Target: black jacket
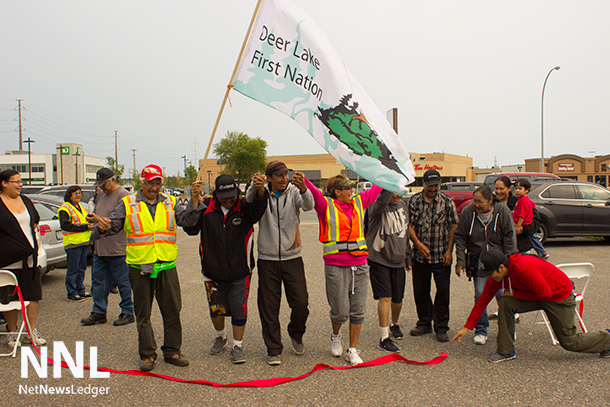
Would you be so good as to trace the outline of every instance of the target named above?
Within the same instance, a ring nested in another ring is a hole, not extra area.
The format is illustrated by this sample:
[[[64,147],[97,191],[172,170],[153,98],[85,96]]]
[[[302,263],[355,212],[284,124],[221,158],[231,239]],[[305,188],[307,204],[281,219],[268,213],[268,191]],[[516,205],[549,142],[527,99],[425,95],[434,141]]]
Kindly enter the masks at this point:
[[[0,247],[2,247],[0,257],[0,268],[4,267],[21,260],[25,263],[30,255],[34,255],[34,267],[37,267],[37,260],[38,246],[34,226],[40,222],[39,215],[30,199],[25,196],[20,196],[30,216],[30,225],[34,239],[34,247],[31,246],[27,238],[24,234],[17,220],[14,216],[4,204],[0,198]]]
[[[216,197],[212,199],[207,207],[201,202],[196,210],[190,200],[187,206],[182,221],[184,231],[190,235],[200,234],[200,252],[203,275],[215,281],[234,281],[249,275],[254,267],[253,243],[254,225],[263,215],[267,207],[268,192],[266,191],[263,199],[258,199],[258,195],[252,203],[248,204],[245,198],[238,199],[235,204],[224,217],[220,203]]]

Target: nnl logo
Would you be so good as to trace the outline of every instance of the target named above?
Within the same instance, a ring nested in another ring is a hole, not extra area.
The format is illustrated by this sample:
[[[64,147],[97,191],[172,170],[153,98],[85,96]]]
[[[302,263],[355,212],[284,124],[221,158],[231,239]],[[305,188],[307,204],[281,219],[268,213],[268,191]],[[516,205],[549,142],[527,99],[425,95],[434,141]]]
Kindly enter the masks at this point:
[[[76,363],[70,353],[62,341],[55,341],[53,344],[53,378],[60,378],[62,369],[61,362],[62,356],[74,378],[83,378],[83,372],[84,368],[83,359],[83,342],[79,341],[75,342],[76,352]],[[47,378],[48,370],[47,347],[40,347],[40,363],[36,358],[36,356],[30,347],[26,347],[22,348],[21,357],[21,378],[28,378],[28,360],[35,370],[39,378]],[[90,378],[109,378],[109,372],[101,372],[97,370],[97,347],[90,347]]]

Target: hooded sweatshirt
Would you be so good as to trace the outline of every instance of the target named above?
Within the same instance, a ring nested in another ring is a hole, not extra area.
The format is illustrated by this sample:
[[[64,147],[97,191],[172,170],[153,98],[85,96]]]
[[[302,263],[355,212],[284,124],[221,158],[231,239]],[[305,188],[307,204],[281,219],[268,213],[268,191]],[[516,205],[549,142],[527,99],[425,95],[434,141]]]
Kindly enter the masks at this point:
[[[465,267],[466,263],[466,251],[472,251],[480,254],[485,251],[496,248],[505,254],[509,255],[517,251],[514,225],[511,212],[507,206],[498,201],[494,201],[493,206],[491,219],[487,226],[483,224],[476,212],[471,202],[461,213],[455,235],[455,240],[457,260],[457,266]],[[487,239],[487,246],[485,243]]]
[[[278,197],[271,191],[269,183],[266,188],[269,192],[269,201],[264,214],[259,223],[258,248],[258,258],[263,260],[280,261],[294,259],[300,257],[303,246],[300,234],[300,209],[308,211],[314,208],[314,198],[310,191],[300,192],[299,188],[290,183]],[[250,203],[254,202],[258,190],[251,184],[246,194],[246,200]]]

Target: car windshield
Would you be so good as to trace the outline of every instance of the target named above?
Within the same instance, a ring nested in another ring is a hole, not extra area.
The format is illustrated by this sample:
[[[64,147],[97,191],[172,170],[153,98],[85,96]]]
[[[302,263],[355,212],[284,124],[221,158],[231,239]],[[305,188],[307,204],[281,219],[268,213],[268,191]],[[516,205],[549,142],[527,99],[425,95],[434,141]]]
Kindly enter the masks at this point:
[[[603,189],[599,187],[592,185],[576,185],[581,194],[582,199],[589,200],[606,200],[610,199],[610,192]]]

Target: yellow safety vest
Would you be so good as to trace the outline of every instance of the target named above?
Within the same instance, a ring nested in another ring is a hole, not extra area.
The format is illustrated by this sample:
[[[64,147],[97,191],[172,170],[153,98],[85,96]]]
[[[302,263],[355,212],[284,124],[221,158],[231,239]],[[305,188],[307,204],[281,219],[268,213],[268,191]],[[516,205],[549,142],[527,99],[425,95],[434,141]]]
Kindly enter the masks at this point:
[[[348,252],[356,256],[363,255],[368,255],[366,241],[364,235],[364,212],[360,195],[356,195],[351,201],[354,207],[351,219],[346,218],[348,217],[335,204],[333,199],[327,196],[326,225],[320,228],[320,240],[323,244],[323,255],[329,255],[341,252]]]
[[[177,260],[178,248],[175,242],[177,238],[174,207],[176,202],[175,197],[161,194],[163,200],[157,204],[154,221],[145,201],[136,202],[136,195],[130,195],[122,198],[126,212],[124,227],[127,236],[126,263],[136,265],[155,263],[159,261],[169,262]]]
[[[69,202],[65,202],[59,209],[58,212],[63,211],[67,212],[70,218],[71,223],[79,225],[87,224],[86,217],[88,213],[82,204],[78,203],[82,212],[80,212]],[[91,231],[73,232],[62,230],[62,235],[64,247],[71,245],[77,245],[90,241]]]

